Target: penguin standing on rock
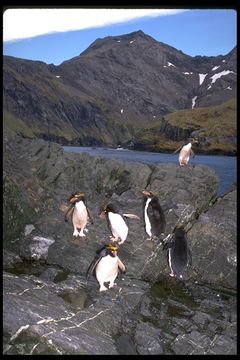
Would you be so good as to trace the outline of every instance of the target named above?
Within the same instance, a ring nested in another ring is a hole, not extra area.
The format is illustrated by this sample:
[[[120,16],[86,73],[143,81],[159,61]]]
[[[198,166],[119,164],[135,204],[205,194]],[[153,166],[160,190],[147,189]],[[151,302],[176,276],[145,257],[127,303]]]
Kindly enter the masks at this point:
[[[166,226],[166,221],[164,213],[159,201],[158,197],[151,191],[146,189],[141,192],[144,197],[143,200],[143,215],[145,230],[149,237],[148,241],[149,240],[153,240],[154,237],[160,237],[161,238],[165,232]]]
[[[108,226],[110,231],[112,235],[110,238],[113,242],[118,242],[119,245],[124,243],[127,237],[128,233],[128,227],[124,219],[124,217],[134,219],[140,219],[137,215],[129,213],[123,213],[117,210],[116,206],[115,206],[111,203],[109,203],[106,205],[101,206],[100,211],[100,215],[99,213],[100,218],[107,218]]]
[[[188,165],[189,160],[191,154],[194,159],[195,155],[195,154],[192,149],[192,145],[199,142],[195,139],[191,139],[189,143],[185,145],[178,148],[173,154],[177,153],[180,149],[179,158],[179,165],[182,166]]]
[[[86,236],[83,231],[87,232],[88,231],[86,228],[89,218],[92,224],[93,222],[88,208],[86,205],[85,198],[85,194],[80,192],[76,192],[69,197],[68,200],[71,204],[70,208],[66,212],[64,217],[65,221],[68,221],[68,217],[70,217],[71,216],[74,229],[73,236],[79,236],[81,237]]]
[[[99,283],[100,287],[99,291],[105,291],[113,287],[116,283],[114,282],[118,274],[119,268],[124,274],[127,270],[127,269],[123,262],[119,258],[117,254],[119,247],[114,244],[106,244],[96,252],[96,256],[91,263],[87,271],[87,280],[90,275],[94,275],[94,271],[97,279]],[[109,283],[108,289],[105,285],[105,283]]]
[[[167,259],[169,267],[171,271],[170,276],[180,278],[178,279],[183,279],[183,275],[185,270],[188,265],[192,265],[192,257],[191,252],[188,246],[187,241],[185,234],[184,226],[180,225],[175,227],[173,236],[172,240],[164,244],[163,249],[167,249]]]

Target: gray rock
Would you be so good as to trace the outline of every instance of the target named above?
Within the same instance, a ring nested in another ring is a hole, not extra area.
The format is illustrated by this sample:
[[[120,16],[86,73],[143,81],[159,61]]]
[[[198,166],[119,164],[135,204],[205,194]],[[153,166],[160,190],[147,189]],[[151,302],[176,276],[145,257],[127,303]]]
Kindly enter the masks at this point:
[[[26,259],[39,260],[46,260],[48,253],[49,247],[56,241],[53,239],[40,236],[32,235],[30,233],[30,235],[21,240],[20,250],[20,254],[22,258]]]
[[[55,281],[54,280],[58,274],[59,272],[59,270],[55,268],[51,267],[49,267],[39,275],[39,278],[43,280],[51,281]]]
[[[237,253],[237,226],[236,208],[237,198],[236,190],[233,190],[221,198],[219,198],[207,212],[200,215],[198,221],[196,222],[188,233],[189,243],[192,249],[194,269],[197,273],[196,278],[200,281],[206,281],[210,283],[224,286],[224,287],[236,289],[237,283],[236,261]]]
[[[30,234],[35,228],[36,227],[32,224],[28,224],[25,226],[24,235],[26,236]]]
[[[104,293],[94,292],[93,301],[88,303],[88,307],[84,307],[84,311],[79,311],[79,308],[69,302],[64,300],[58,293],[62,294],[57,283],[49,286],[49,282],[39,279],[34,276],[30,277],[24,276],[19,277],[8,273],[4,273],[3,282],[4,302],[3,311],[4,335],[4,354],[107,354],[118,354],[114,343],[113,337],[119,330],[122,317],[135,308],[144,291],[146,291],[146,284],[141,287],[141,283],[135,284],[136,289],[134,291],[130,280],[120,287]],[[78,292],[78,282],[75,282],[73,291]],[[85,284],[85,291],[89,293],[88,286],[90,285]]]
[[[16,254],[8,250],[4,249],[3,250],[3,269],[9,269],[13,267],[14,267],[15,264],[19,262],[22,262],[22,260],[19,255]]]
[[[115,343],[116,345],[116,349],[118,350],[118,354],[121,355],[138,355],[138,354],[135,348],[133,341],[129,335],[123,334],[118,337],[117,338]]]
[[[236,354],[236,190],[232,190],[220,198],[216,198],[218,179],[215,173],[208,167],[199,165],[182,168],[175,164],[133,164],[96,157],[91,157],[87,154],[65,153],[59,145],[51,144],[49,149],[44,141],[19,138],[7,139],[7,148],[5,152],[4,167],[6,174],[13,179],[26,199],[38,209],[38,218],[25,224],[33,224],[35,228],[29,235],[24,234],[24,228],[18,239],[4,245],[4,264],[3,313],[4,354],[136,354],[217,354],[221,353]],[[142,198],[139,193],[144,187],[157,192],[167,219],[166,237],[170,236],[176,223],[184,223],[187,227],[187,237],[193,256],[193,266],[187,269],[185,282],[170,278],[166,255],[158,241],[147,241],[142,219]],[[118,254],[127,266],[127,272],[116,277],[117,287],[100,294],[97,279],[92,276],[86,281],[86,271],[98,248],[109,240],[110,233],[106,222],[98,217],[99,206],[108,201],[116,202],[124,212],[132,212],[139,216],[140,220],[126,220],[130,231],[125,242],[120,248]],[[64,223],[64,213],[68,205],[67,198],[71,191],[85,191],[94,224],[89,224],[87,236],[83,238],[73,238],[72,222]],[[15,265],[20,262],[22,267],[42,263],[34,273],[16,271]],[[21,158],[15,159],[15,154],[21,154]]]
[[[136,343],[136,348],[139,355],[159,355],[163,354],[163,350],[161,344],[160,337],[161,339],[161,331],[153,326],[149,324],[142,322],[140,322],[137,326],[135,332],[134,342]]]

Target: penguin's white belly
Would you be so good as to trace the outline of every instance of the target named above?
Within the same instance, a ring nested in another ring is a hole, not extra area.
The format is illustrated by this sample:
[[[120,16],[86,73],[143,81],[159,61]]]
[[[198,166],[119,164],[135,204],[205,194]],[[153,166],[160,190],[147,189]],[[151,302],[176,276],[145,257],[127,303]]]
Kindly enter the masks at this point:
[[[151,200],[152,199],[147,199],[145,206],[144,212],[145,226],[146,233],[151,237],[152,235],[151,230],[151,226],[147,212],[148,207]]]
[[[114,281],[118,274],[118,257],[111,257],[109,254],[101,259],[96,268],[96,277],[99,282],[100,283],[109,282],[114,282]]]
[[[75,208],[73,214],[73,219],[72,217],[73,222],[76,227],[81,227],[86,225],[88,218],[87,210],[85,204],[81,201],[80,201],[75,204]]]
[[[185,145],[180,152],[179,157],[179,163],[182,164],[180,163],[188,164],[190,156],[191,147],[191,143],[186,145]]]
[[[189,153],[183,152],[181,152],[183,153],[179,155],[179,159],[180,163],[184,162],[188,163],[189,161],[189,156],[190,158]]]
[[[128,228],[124,220],[121,215],[114,213],[110,212],[109,214],[109,218],[111,229],[113,236],[118,237],[120,237],[122,241],[125,241],[127,237],[128,233]]]

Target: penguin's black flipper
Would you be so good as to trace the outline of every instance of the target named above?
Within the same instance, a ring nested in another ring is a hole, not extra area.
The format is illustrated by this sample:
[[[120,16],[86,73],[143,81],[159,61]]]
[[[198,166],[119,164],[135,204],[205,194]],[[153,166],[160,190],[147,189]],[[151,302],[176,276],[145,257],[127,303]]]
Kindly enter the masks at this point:
[[[125,264],[118,258],[118,267],[122,273],[126,273],[127,272],[127,268]]]
[[[178,149],[173,152],[172,155],[175,154],[181,150],[183,146],[181,145]]]
[[[104,247],[103,247],[97,251],[95,256],[94,258],[90,264],[87,270],[86,275],[86,279],[88,280],[91,274],[92,276],[93,274],[95,269],[100,260],[108,254],[107,249]]]
[[[71,205],[66,212],[64,216],[64,221],[67,222],[68,222],[68,217],[69,219],[71,215],[72,216],[74,208],[75,205],[72,205],[71,203]]]
[[[86,206],[87,211],[89,219],[91,224],[94,224],[93,219],[90,212],[89,208]]]
[[[97,264],[100,260],[101,259],[97,256],[95,256],[95,257],[90,264],[87,270],[86,275],[86,276],[87,281],[92,274],[93,276],[93,273]]]

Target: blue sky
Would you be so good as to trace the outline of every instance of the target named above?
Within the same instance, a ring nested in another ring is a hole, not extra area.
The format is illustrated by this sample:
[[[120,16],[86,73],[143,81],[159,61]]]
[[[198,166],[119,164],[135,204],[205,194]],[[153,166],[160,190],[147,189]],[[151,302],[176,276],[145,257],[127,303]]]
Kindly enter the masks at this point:
[[[43,61],[48,64],[52,63],[56,65],[79,55],[98,38],[121,35],[140,30],[158,41],[169,45],[191,56],[201,55],[210,56],[224,55],[233,49],[237,42],[237,12],[233,9],[177,9],[178,12],[163,15],[156,13],[149,16],[141,16],[133,11],[130,15],[125,12],[129,9],[113,9],[119,11],[110,14],[110,20],[107,14],[103,14],[101,9],[88,9],[92,12],[80,14],[83,9],[74,9],[74,16],[65,9],[65,13],[60,13],[61,8],[55,9],[56,13],[49,14],[49,23],[47,14],[43,14],[43,9],[32,8],[31,10],[37,11],[35,19],[33,12],[25,15],[23,9],[20,13],[13,9],[7,10],[3,16],[3,54],[26,59]],[[40,15],[44,15],[43,20]]]

